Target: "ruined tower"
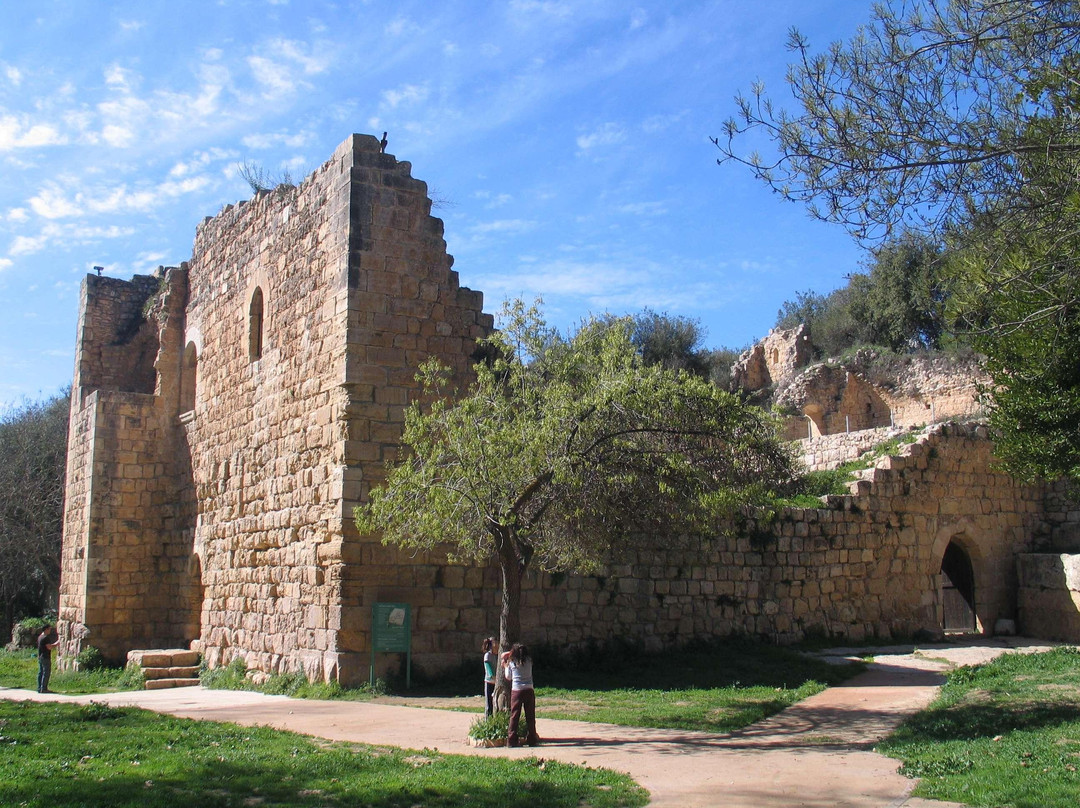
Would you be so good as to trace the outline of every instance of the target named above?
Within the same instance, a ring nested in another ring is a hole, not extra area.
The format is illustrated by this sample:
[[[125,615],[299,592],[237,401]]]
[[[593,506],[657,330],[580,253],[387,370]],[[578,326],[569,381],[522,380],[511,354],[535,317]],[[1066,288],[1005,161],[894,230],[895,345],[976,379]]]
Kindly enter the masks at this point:
[[[116,661],[132,648],[193,645],[214,665],[241,654],[251,666],[270,672],[302,670],[311,678],[351,681],[366,677],[370,602],[408,594],[392,572],[393,551],[355,534],[351,511],[398,449],[405,407],[417,393],[416,368],[435,355],[464,381],[476,339],[489,333],[493,319],[482,312],[482,294],[460,287],[424,182],[412,178],[410,165],[381,152],[378,139],[354,134],[300,186],[280,186],[223,211],[198,226],[191,261],[130,282],[89,275],[82,287],[71,420],[60,615],[63,654],[72,656],[87,643]]]

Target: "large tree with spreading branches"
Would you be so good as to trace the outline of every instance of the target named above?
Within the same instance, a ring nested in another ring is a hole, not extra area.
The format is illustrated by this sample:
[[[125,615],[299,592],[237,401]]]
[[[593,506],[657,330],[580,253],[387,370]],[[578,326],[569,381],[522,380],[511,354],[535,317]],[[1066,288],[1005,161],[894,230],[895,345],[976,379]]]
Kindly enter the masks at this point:
[[[708,531],[738,507],[763,500],[796,477],[794,461],[768,415],[691,373],[644,362],[633,341],[635,323],[631,318],[588,321],[567,337],[546,326],[536,308],[516,303],[503,312],[504,326],[482,345],[489,360],[476,365],[476,378],[468,391],[447,390],[443,368],[431,361],[421,369],[428,397],[407,409],[401,458],[355,515],[361,532],[381,532],[385,542],[418,549],[450,548],[451,559],[498,564],[503,578],[499,640],[504,647],[522,638],[519,611],[522,577],[535,566],[550,571],[591,571],[642,532]]]
[[[1076,376],[1060,360],[1076,354],[1080,297],[1080,2],[1065,0],[897,0],[875,6],[871,21],[853,38],[816,54],[797,31],[788,43],[795,57],[787,78],[795,102],[790,109],[777,104],[760,84],[737,99],[737,113],[714,141],[726,161],[738,161],[785,198],[806,204],[813,216],[845,226],[857,238],[869,241],[890,237],[902,228],[929,235],[948,258],[954,292],[954,317],[989,358],[991,418],[1006,463],[1017,474],[1080,477],[1080,410]],[[776,150],[766,156],[744,149],[748,134],[763,134]],[[1048,406],[1038,395],[1046,384],[1065,394]],[[1053,455],[1030,452],[1049,441],[1058,448]]]

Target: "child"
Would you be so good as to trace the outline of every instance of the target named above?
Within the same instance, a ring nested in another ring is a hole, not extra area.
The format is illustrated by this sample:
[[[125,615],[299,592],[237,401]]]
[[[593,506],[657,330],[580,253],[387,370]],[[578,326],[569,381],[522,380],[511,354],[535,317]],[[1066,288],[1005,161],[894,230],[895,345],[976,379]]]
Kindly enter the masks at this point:
[[[482,645],[484,669],[485,676],[484,681],[485,713],[485,717],[490,717],[493,712],[494,703],[496,655],[497,643],[494,638],[489,637],[484,640]]]
[[[532,674],[532,661],[526,645],[516,642],[509,651],[502,654],[502,661],[505,666],[505,675],[511,682],[511,713],[509,722],[508,747],[519,747],[518,727],[522,710],[524,709],[528,730],[527,743],[531,746],[538,746],[540,742],[535,723],[535,695]]]

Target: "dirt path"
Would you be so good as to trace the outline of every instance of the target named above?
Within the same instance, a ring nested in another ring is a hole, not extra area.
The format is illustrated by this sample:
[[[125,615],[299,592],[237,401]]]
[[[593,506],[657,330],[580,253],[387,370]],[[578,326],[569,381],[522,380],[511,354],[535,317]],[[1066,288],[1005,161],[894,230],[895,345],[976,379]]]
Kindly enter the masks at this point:
[[[0,688],[0,697],[12,699],[95,701],[134,705],[178,716],[281,728],[330,739],[485,756],[538,757],[625,771],[649,790],[656,808],[910,808],[948,805],[909,798],[914,782],[897,774],[898,762],[872,752],[873,746],[907,716],[931,702],[949,666],[986,661],[1008,650],[1035,651],[1049,649],[1049,645],[1009,638],[922,648],[913,653],[911,648],[875,649],[875,660],[866,673],[793,706],[767,720],[732,734],[632,728],[573,721],[537,720],[545,744],[538,749],[473,749],[464,740],[474,714],[417,706],[462,702],[456,698],[388,703],[303,701],[254,693],[191,688],[71,697]]]

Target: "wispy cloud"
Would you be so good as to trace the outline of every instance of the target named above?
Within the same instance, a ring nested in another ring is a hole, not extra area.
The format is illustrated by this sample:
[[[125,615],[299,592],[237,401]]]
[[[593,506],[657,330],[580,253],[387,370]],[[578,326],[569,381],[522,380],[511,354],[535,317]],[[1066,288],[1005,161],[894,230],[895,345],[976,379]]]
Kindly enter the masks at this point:
[[[396,89],[387,90],[382,93],[382,98],[385,104],[391,108],[396,108],[403,104],[419,104],[427,99],[430,90],[425,86],[412,84],[408,84]]]
[[[9,151],[22,148],[38,148],[46,146],[59,145],[66,142],[66,138],[51,124],[31,123],[26,116],[6,115],[0,117],[0,152]]]
[[[580,152],[587,152],[593,149],[612,146],[624,142],[628,136],[626,129],[620,124],[609,122],[590,132],[578,136],[576,142]]]
[[[125,212],[147,213],[166,200],[201,190],[210,184],[210,178],[205,175],[198,175],[163,182],[157,185],[131,189],[125,184],[71,190],[56,182],[49,182],[27,202],[33,212],[46,219],[74,218],[97,214],[109,214]]]
[[[7,252],[11,256],[29,255],[40,251],[48,247],[68,247],[82,245],[108,239],[130,236],[135,232],[134,228],[117,226],[100,227],[49,223],[44,226],[36,236],[16,236]]]

